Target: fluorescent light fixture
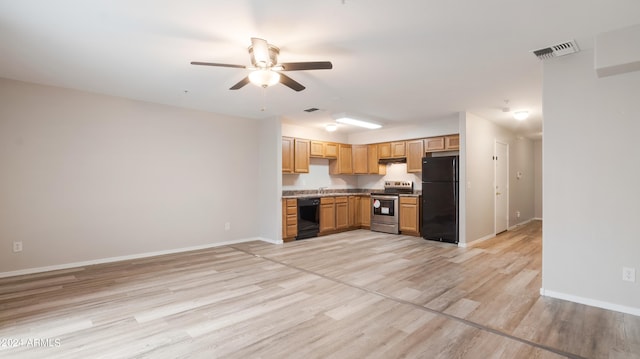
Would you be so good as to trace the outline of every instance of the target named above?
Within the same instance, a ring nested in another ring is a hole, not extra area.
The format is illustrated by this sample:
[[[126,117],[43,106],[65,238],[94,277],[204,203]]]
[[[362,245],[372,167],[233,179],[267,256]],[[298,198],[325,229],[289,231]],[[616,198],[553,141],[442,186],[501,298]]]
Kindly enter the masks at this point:
[[[348,117],[341,117],[336,119],[336,122],[346,124],[357,126],[369,129],[378,129],[382,127],[381,125],[361,120],[355,119]]]
[[[337,125],[335,124],[327,124],[325,127],[326,131],[331,132],[333,132],[337,130]]]
[[[521,121],[527,119],[529,115],[529,112],[527,111],[517,111],[513,113],[513,117],[517,120]]]
[[[250,82],[258,86],[265,88],[274,85],[278,83],[280,79],[280,74],[274,71],[263,69],[259,70],[255,70],[249,74],[249,78]]]

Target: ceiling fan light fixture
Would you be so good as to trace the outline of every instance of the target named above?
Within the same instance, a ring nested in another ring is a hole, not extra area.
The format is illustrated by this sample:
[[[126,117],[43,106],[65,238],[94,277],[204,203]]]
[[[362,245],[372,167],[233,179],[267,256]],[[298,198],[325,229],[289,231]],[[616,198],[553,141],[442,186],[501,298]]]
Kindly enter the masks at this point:
[[[356,119],[348,117],[341,117],[336,119],[336,122],[351,125],[357,126],[369,129],[378,129],[382,127],[381,125],[374,123]]]
[[[249,78],[250,82],[257,86],[265,88],[277,84],[280,80],[280,74],[274,71],[266,69],[261,69],[253,71],[249,74]]]
[[[327,124],[325,127],[326,131],[331,132],[333,132],[337,130],[337,125],[332,123],[331,124]]]
[[[529,114],[529,112],[525,110],[521,111],[517,111],[513,113],[513,116],[516,120],[521,121],[522,121],[528,118]]]

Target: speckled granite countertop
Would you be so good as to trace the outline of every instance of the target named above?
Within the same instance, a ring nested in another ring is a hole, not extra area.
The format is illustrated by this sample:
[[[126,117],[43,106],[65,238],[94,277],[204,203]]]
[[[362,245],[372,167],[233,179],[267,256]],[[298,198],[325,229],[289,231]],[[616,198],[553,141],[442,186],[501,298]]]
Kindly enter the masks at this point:
[[[368,196],[372,193],[376,193],[383,194],[383,190],[375,189],[352,189],[334,190],[328,189],[323,191],[313,190],[305,190],[283,191],[282,198],[288,199],[299,198],[325,197],[346,196]],[[417,190],[412,194],[402,194],[399,196],[408,197],[416,197],[421,195],[421,191]]]

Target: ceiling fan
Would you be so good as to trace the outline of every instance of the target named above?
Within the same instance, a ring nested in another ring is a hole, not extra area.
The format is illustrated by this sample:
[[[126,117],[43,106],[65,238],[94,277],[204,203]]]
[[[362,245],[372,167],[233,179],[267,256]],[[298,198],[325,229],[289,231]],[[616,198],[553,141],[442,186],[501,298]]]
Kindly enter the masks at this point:
[[[243,87],[250,82],[264,88],[274,85],[278,82],[296,91],[301,91],[305,89],[303,85],[281,72],[286,71],[316,70],[321,69],[332,69],[332,63],[328,61],[316,62],[300,62],[278,63],[277,57],[280,51],[278,47],[270,44],[264,39],[256,38],[251,38],[252,45],[248,49],[251,60],[251,66],[218,63],[200,62],[195,61],[190,63],[193,65],[198,65],[224,67],[241,68],[247,69],[252,71],[249,75],[230,88],[230,90],[237,90]]]

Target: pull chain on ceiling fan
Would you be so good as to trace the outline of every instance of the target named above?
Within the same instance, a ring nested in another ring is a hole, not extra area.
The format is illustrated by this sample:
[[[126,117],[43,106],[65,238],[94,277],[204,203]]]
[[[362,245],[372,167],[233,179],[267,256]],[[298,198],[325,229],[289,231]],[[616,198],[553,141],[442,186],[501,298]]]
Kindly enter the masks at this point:
[[[249,75],[230,88],[230,90],[237,90],[243,87],[250,82],[264,88],[280,83],[296,91],[301,91],[305,89],[304,86],[281,72],[286,71],[316,70],[323,69],[332,69],[332,63],[328,61],[316,62],[302,62],[278,63],[277,58],[280,52],[279,48],[273,45],[269,44],[266,40],[258,38],[251,38],[252,45],[248,49],[252,66],[248,66],[229,64],[191,61],[191,65],[199,65],[221,67],[242,68],[247,69],[252,71]]]

